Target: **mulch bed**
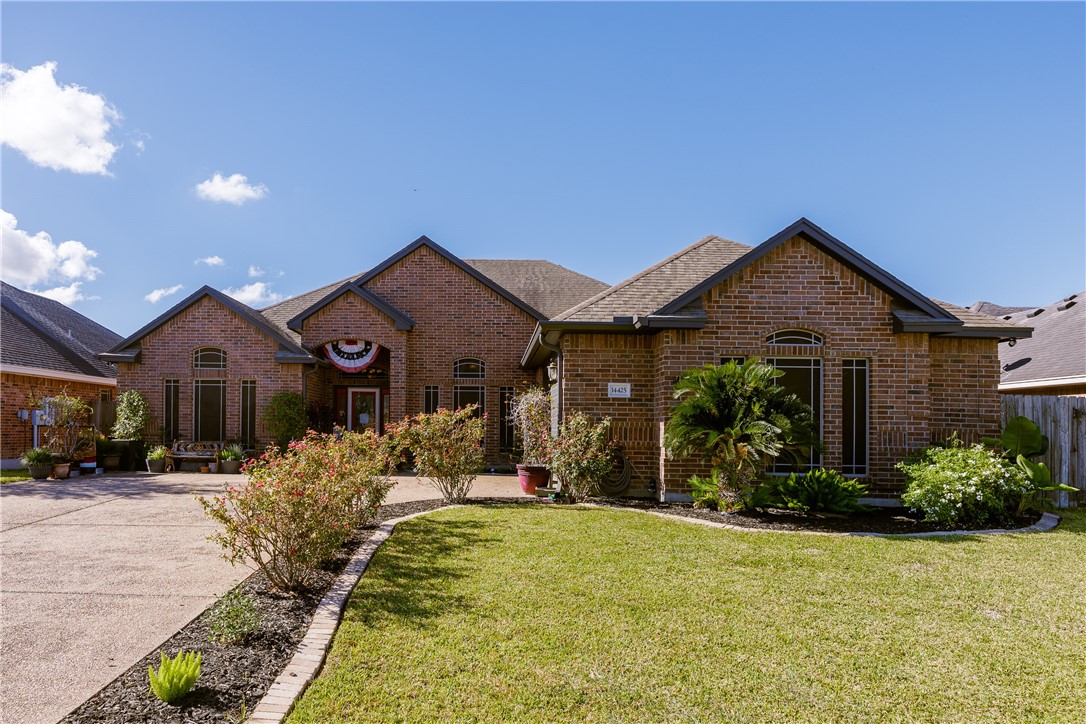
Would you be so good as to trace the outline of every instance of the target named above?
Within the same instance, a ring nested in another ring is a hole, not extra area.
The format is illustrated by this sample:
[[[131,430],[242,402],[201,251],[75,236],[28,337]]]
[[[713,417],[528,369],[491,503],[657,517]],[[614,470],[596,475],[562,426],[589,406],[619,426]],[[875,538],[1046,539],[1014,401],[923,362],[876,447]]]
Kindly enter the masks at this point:
[[[238,587],[254,597],[261,620],[260,630],[243,645],[218,644],[209,641],[208,611],[200,616],[64,718],[62,722],[233,722],[244,720],[288,663],[305,634],[315,608],[360,544],[372,535],[373,527],[357,531],[329,565],[320,571],[313,586],[302,596],[287,596],[271,590],[264,575],[257,571]],[[803,515],[784,511],[730,514],[694,508],[689,504],[668,504],[647,500],[596,498],[590,502],[617,508],[635,508],[725,523],[733,526],[788,531],[910,533],[940,530],[915,518],[902,509],[877,509],[847,517],[830,515]],[[150,692],[147,675],[148,665],[158,668],[160,649],[171,657],[181,650],[202,652],[201,674],[192,690],[177,706],[161,702]],[[442,507],[442,501],[431,500],[381,506],[374,526],[387,520]],[[529,504],[543,501],[527,499],[473,498],[472,504]],[[1023,519],[1020,528],[1036,522],[1036,518]]]

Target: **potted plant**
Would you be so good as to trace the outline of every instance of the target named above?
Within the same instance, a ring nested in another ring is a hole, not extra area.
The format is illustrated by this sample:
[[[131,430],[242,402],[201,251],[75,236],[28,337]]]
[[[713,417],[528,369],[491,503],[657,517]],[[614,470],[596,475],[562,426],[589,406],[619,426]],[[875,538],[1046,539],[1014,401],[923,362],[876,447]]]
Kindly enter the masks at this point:
[[[244,447],[240,444],[234,444],[224,448],[220,455],[220,468],[222,473],[227,474],[237,474],[240,470],[244,456]]]
[[[549,459],[549,451],[551,420],[551,403],[550,394],[546,389],[539,387],[529,387],[514,396],[511,402],[510,419],[516,428],[523,451],[521,464],[516,465],[518,477],[523,493],[535,494],[537,487],[546,487],[550,480]]]
[[[53,472],[54,460],[52,451],[46,447],[37,447],[29,450],[21,457],[21,464],[28,468],[29,473],[34,480],[43,480],[48,478]]]
[[[96,457],[100,462],[102,467],[108,471],[117,471],[120,467],[120,463],[123,450],[126,443],[108,440],[99,440],[96,444]]]
[[[165,471],[167,448],[161,444],[151,449],[146,456],[146,463],[148,472],[155,473],[162,473]]]

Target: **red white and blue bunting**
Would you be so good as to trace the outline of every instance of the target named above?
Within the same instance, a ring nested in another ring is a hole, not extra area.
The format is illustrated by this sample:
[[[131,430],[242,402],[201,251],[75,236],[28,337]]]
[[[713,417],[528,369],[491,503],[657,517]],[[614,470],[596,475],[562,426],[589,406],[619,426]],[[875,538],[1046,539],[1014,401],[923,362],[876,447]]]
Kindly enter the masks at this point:
[[[330,362],[339,369],[349,373],[364,370],[375,361],[381,348],[378,344],[350,339],[332,341],[325,345],[326,354]]]

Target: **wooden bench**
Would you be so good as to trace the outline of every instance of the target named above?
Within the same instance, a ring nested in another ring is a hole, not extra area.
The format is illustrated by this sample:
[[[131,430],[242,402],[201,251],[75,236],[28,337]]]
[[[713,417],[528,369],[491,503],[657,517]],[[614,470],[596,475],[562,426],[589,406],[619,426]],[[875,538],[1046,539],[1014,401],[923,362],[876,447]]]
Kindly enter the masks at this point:
[[[175,441],[166,456],[166,472],[173,472],[178,471],[177,466],[187,461],[205,462],[209,464],[218,461],[225,444],[221,441]]]

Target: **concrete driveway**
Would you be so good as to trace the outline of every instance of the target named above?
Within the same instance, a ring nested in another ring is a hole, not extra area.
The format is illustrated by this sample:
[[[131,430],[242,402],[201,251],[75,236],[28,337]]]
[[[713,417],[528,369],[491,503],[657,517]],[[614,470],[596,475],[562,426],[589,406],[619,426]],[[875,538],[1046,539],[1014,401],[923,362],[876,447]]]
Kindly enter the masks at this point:
[[[56,722],[170,637],[251,572],[246,566],[233,567],[221,558],[221,548],[205,540],[217,527],[205,518],[195,496],[219,493],[224,482],[242,478],[188,473],[157,475],[131,473],[82,477],[65,481],[29,481],[0,485],[0,722]],[[422,479],[401,476],[387,503],[438,498],[437,492]],[[473,497],[521,495],[515,476],[480,476],[472,491]]]

